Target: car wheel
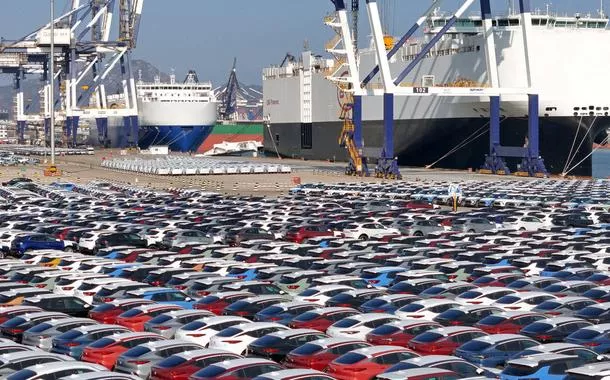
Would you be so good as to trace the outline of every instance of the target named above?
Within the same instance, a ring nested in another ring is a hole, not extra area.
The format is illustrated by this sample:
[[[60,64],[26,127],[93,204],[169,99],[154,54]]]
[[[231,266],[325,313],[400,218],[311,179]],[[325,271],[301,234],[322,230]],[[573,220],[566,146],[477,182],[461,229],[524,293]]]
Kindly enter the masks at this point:
[[[475,230],[474,229],[470,229],[469,231],[468,229],[468,233],[475,233]]]
[[[422,237],[423,235],[424,234],[420,231],[416,231],[414,234],[414,236],[417,236]]]
[[[521,231],[525,231],[527,230],[523,227],[522,227],[518,230]]]
[[[368,240],[368,236],[364,234],[359,236],[359,240]]]

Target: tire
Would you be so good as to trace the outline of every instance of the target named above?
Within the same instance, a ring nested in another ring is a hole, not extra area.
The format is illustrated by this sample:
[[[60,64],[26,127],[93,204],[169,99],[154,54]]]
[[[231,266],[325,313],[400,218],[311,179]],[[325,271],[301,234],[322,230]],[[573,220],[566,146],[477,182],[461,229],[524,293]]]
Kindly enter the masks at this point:
[[[64,248],[64,252],[74,252],[74,249],[71,247],[69,246]]]
[[[523,227],[522,227],[518,230],[523,232],[527,230]]]
[[[471,229],[466,232],[470,233],[475,233],[475,230]]]
[[[364,240],[362,241],[367,240],[368,240],[368,236],[364,234],[359,236],[359,240]]]
[[[414,234],[414,236],[422,237],[425,235],[420,231],[416,231]]]

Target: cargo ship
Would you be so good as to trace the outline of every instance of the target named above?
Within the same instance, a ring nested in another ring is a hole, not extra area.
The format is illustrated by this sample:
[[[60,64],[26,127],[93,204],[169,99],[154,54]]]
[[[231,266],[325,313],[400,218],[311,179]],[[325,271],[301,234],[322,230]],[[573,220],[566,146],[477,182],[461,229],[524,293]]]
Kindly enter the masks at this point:
[[[548,171],[561,174],[573,166],[572,174],[591,176],[592,169],[591,153],[594,142],[603,142],[610,123],[610,99],[607,95],[610,81],[606,66],[610,59],[610,50],[602,48],[610,43],[609,19],[601,13],[598,17],[588,15],[562,16],[537,13],[532,15],[530,54],[533,86],[540,97],[540,150]],[[327,78],[340,69],[342,63],[305,51],[299,60],[263,70],[264,115],[269,118],[269,133],[265,133],[264,149],[287,156],[314,159],[347,160],[347,152],[337,144],[343,126],[340,117],[344,96]],[[424,97],[394,96],[394,149],[400,164],[408,166],[427,166],[433,163],[439,168],[480,168],[489,149],[489,97]],[[481,16],[459,18],[402,84],[408,86],[488,87],[483,26]],[[520,14],[494,16],[493,22],[500,87],[527,88],[527,81]],[[509,95],[502,98],[501,121],[501,143],[506,146],[525,146],[527,142],[527,96]],[[403,71],[414,59],[422,49],[450,20],[452,16],[436,11],[427,18],[423,36],[409,40],[390,62],[390,68],[395,75]],[[383,113],[382,96],[364,96],[363,101],[363,133],[365,148],[378,149],[383,145]],[[377,63],[372,45],[368,48],[360,49],[358,55],[361,76],[367,75]],[[367,86],[368,90],[383,88],[379,77]],[[509,160],[509,166],[517,166],[516,160]]]

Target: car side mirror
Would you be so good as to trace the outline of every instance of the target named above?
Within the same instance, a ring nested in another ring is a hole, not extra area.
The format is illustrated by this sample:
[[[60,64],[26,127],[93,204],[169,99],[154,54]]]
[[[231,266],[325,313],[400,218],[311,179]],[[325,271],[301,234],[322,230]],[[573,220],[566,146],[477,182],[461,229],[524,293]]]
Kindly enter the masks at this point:
[[[186,297],[185,300],[186,302],[190,302],[194,300],[190,297]]]
[[[480,375],[484,373],[486,371],[482,370],[484,369],[478,368],[476,369],[476,373]]]
[[[608,359],[608,357],[603,355],[598,355],[596,358],[597,361],[606,361],[604,360]]]
[[[282,290],[281,291],[280,289],[279,294],[286,294],[286,292]]]

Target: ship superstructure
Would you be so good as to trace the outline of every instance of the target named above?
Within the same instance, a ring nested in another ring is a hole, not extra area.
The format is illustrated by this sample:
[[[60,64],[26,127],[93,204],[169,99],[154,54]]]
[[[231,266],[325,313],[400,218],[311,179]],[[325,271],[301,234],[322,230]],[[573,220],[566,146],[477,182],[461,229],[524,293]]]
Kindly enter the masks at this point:
[[[604,65],[610,60],[610,50],[602,48],[610,43],[607,17],[578,14],[571,16],[532,13],[530,57],[531,85],[539,94],[540,134],[540,150],[550,171],[560,173],[574,165],[573,173],[591,175],[590,153],[594,140],[602,140],[609,125],[610,100],[606,95],[610,80]],[[327,59],[305,52],[299,62],[292,62],[284,67],[270,67],[263,71],[265,117],[269,119],[271,133],[266,137],[265,148],[279,151],[282,155],[322,159],[347,160],[346,150],[337,144],[343,125],[341,117],[343,105],[349,98],[326,78],[340,76],[345,62]],[[423,166],[435,163],[443,167],[479,168],[489,147],[489,97],[418,97],[397,95],[394,99],[394,150],[401,164]],[[483,22],[482,17],[460,17],[414,70],[403,79],[400,86],[485,88],[490,86],[485,60]],[[493,17],[493,27],[499,86],[503,88],[528,88],[528,81],[523,53],[522,22],[518,15]],[[502,95],[501,120],[503,145],[527,146],[528,104],[526,94]],[[400,73],[411,63],[422,49],[452,18],[436,10],[426,19],[423,37],[410,39],[389,62],[392,72]],[[383,101],[381,97],[369,96],[362,99],[363,129],[365,147],[379,149],[383,146]],[[368,73],[378,64],[373,47],[359,50],[357,59],[360,73]],[[374,91],[382,88],[381,78],[368,83],[366,91]]]

